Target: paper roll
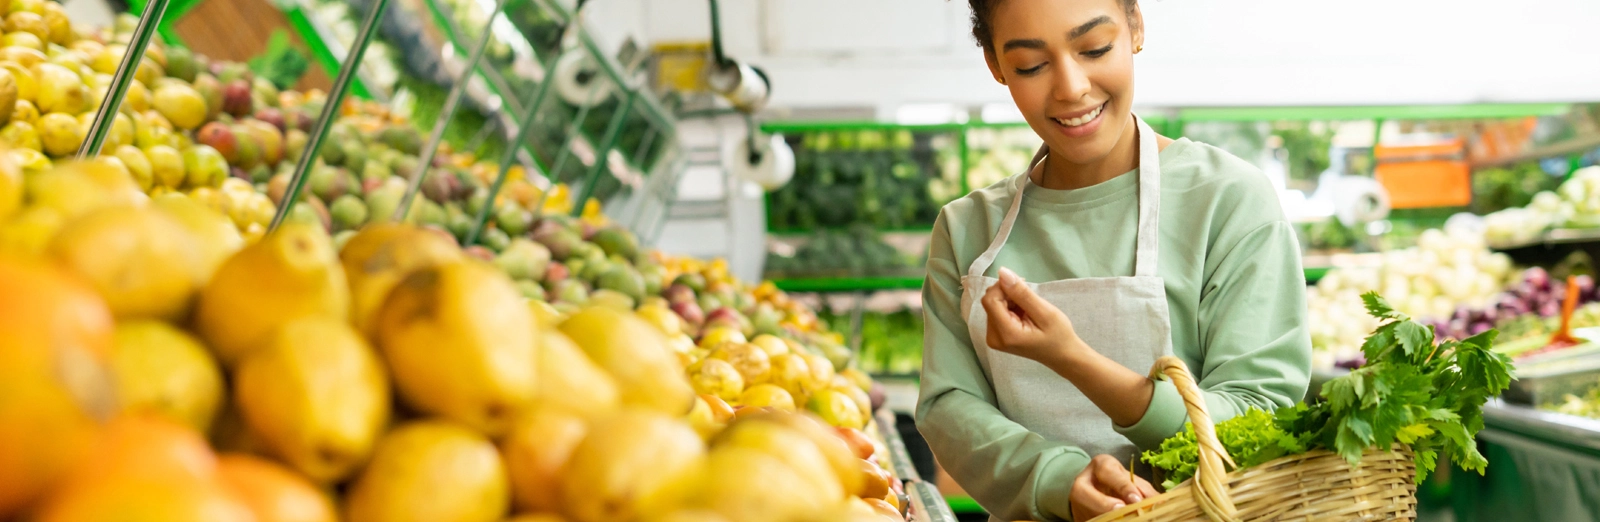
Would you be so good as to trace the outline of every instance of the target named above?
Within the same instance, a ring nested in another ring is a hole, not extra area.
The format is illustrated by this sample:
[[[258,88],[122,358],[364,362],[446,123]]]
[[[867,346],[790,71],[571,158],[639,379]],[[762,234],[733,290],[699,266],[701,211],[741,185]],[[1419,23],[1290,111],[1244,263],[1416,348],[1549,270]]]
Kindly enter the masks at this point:
[[[1344,225],[1349,226],[1381,220],[1387,217],[1391,209],[1389,197],[1385,188],[1375,179],[1363,176],[1339,176],[1332,194],[1335,210],[1335,214]]]
[[[731,140],[723,147],[723,164],[732,176],[755,183],[769,192],[782,187],[793,177],[795,169],[795,158],[793,150],[780,134],[773,134],[764,139],[758,138],[757,143],[764,146],[765,150],[760,153],[758,161],[752,164],[748,140],[742,137]]]
[[[602,103],[607,100],[612,93],[611,84],[598,64],[585,52],[571,52],[559,57],[553,72],[553,79],[557,94],[567,103],[579,107],[591,107]]]

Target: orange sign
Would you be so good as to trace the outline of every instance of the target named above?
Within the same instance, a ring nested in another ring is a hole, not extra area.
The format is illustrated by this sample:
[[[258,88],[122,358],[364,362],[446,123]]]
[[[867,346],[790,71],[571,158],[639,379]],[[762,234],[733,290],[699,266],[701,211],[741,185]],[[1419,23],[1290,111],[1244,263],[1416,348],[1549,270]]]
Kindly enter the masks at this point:
[[[1396,209],[1464,206],[1470,204],[1472,199],[1470,167],[1466,160],[1463,142],[1457,140],[1445,143],[1413,146],[1380,146],[1373,152],[1378,162],[1374,176],[1389,194],[1391,207]]]

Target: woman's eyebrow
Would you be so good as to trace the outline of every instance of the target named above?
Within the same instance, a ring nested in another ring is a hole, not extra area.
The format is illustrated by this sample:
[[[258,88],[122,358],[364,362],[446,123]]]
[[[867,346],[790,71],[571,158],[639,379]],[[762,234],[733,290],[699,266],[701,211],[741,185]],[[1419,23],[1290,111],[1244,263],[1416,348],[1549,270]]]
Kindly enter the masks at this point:
[[[1101,25],[1114,22],[1108,15],[1101,15],[1073,29],[1069,34],[1069,40],[1079,38],[1095,28]]]
[[[1003,46],[1002,50],[1004,52],[1019,48],[1043,50],[1048,48],[1045,41],[1041,39],[1015,39],[1006,42]]]

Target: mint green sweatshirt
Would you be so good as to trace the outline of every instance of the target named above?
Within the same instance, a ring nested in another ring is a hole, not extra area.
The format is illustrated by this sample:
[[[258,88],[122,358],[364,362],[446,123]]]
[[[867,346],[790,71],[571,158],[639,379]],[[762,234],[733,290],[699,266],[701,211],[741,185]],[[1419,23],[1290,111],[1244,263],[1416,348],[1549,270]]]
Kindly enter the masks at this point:
[[[1220,422],[1252,407],[1267,409],[1290,405],[1303,397],[1309,382],[1311,345],[1306,323],[1305,282],[1295,230],[1285,217],[1272,184],[1256,167],[1214,147],[1180,138],[1162,151],[1159,272],[1164,281],[1170,316],[1173,351],[1195,372],[1212,416]],[[1067,441],[1047,440],[1005,417],[997,408],[995,394],[976,357],[960,305],[960,277],[990,243],[1014,195],[1014,185],[1003,181],[945,205],[935,223],[924,288],[925,348],[916,424],[942,467],[990,513],[1002,520],[1069,520],[1071,483],[1093,457]],[[1031,283],[1082,277],[1133,276],[1137,215],[1137,171],[1086,188],[1060,191],[1029,185],[1013,232],[986,275],[994,278],[999,267],[1009,267]],[[1187,417],[1182,400],[1170,382],[1159,381],[1145,417],[1132,426],[1116,428],[1140,449],[1152,449],[1184,427]]]

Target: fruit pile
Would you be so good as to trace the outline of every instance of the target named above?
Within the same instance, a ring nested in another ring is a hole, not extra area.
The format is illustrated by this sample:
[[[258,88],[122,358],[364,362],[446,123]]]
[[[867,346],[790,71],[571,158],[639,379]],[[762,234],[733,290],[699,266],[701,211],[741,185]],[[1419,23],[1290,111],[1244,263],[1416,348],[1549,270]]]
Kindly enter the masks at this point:
[[[822,521],[902,520],[902,485],[884,469],[885,453],[868,437],[871,382],[818,346],[836,338],[819,327],[813,314],[767,284],[753,288],[729,277],[726,265],[642,252],[631,235],[589,220],[548,219],[496,256],[481,247],[462,250],[446,228],[384,223],[365,225],[338,247],[320,224],[295,220],[253,242],[242,241],[227,216],[174,192],[147,198],[131,175],[105,162],[82,162],[28,174],[75,190],[71,196],[10,193],[0,206],[0,222],[54,204],[64,223],[32,254],[0,254],[0,392],[0,518],[203,520],[502,520],[514,513],[532,520],[616,521],[635,520]],[[0,181],[25,175],[0,154]],[[559,297],[552,302],[524,297],[535,288]]]

